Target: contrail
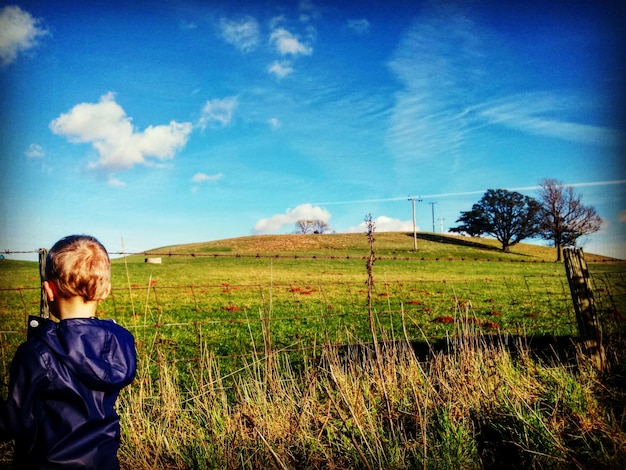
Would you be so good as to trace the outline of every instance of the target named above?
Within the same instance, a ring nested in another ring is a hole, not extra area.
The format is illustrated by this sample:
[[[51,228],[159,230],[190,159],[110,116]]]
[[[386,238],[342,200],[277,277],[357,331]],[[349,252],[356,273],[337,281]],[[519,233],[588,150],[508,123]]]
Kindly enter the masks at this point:
[[[410,195],[403,197],[398,197],[374,199],[352,200],[321,202],[315,202],[311,204],[322,206],[367,203],[385,202],[402,201],[414,198],[438,198],[455,197],[482,194],[488,190],[484,189],[483,190],[479,190],[463,192],[445,193],[420,195]],[[590,182],[574,183],[570,184],[566,183],[562,184],[565,186],[579,187],[598,186],[626,184],[626,180],[611,180],[613,181]],[[508,188],[503,188],[511,191],[533,191],[542,188],[538,185],[533,186]]]

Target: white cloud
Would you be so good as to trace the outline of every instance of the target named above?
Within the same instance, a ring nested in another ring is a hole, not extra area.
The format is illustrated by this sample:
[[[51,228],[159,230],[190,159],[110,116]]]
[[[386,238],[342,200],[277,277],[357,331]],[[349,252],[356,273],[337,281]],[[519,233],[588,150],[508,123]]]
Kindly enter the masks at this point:
[[[25,154],[28,158],[42,158],[46,155],[45,154],[43,147],[37,144],[33,143],[29,147]]]
[[[284,28],[278,28],[273,30],[270,36],[270,41],[281,55],[311,55],[313,51],[311,47],[300,42],[298,38]]]
[[[501,126],[528,134],[566,140],[572,142],[611,146],[623,145],[624,134],[616,130],[574,121],[582,106],[591,108],[605,106],[564,92],[538,91],[517,94],[506,92],[508,79],[519,72],[505,49],[494,38],[494,33],[452,6],[445,8],[436,8],[420,17],[402,36],[388,66],[403,86],[394,96],[395,101],[386,138],[399,166],[417,161],[430,160],[453,165],[466,157],[462,147],[477,137],[476,130],[488,126]]]
[[[124,186],[127,184],[126,183],[114,177],[110,177],[107,182],[107,183],[109,186],[118,187]]]
[[[257,222],[253,230],[255,234],[267,234],[276,233],[282,230],[286,226],[292,228],[297,221],[302,219],[313,220],[320,220],[326,222],[330,220],[331,216],[330,212],[318,206],[306,203],[298,206],[293,209],[287,209],[284,214],[276,214],[269,218],[262,219]]]
[[[311,0],[300,0],[299,3],[298,7],[301,12],[311,12],[316,10],[316,8],[314,4]]]
[[[278,129],[281,125],[281,123],[279,119],[274,117],[268,120],[268,124],[270,125],[273,130]]]
[[[471,134],[474,116],[466,114],[467,108],[479,102],[484,89],[492,86],[483,79],[488,63],[481,32],[472,21],[451,8],[438,15],[420,17],[403,36],[389,63],[389,67],[403,86],[394,96],[396,102],[392,112],[387,140],[400,164],[419,160],[436,159],[452,163],[460,154],[459,149]]]
[[[181,29],[186,30],[196,30],[198,27],[197,23],[196,23],[192,21],[191,22],[181,21],[180,26],[181,24]]]
[[[272,18],[269,21],[269,26],[270,30],[273,30],[277,28],[279,24],[283,23],[285,21],[285,17],[284,15],[280,15]]]
[[[375,232],[413,232],[413,225],[412,221],[403,221],[399,219],[396,219],[385,216],[379,216],[374,220],[375,226]],[[357,226],[351,227],[345,230],[346,233],[363,233],[367,231],[365,222],[363,221]],[[415,230],[420,230],[417,226]]]
[[[239,20],[235,20],[224,18],[221,19],[219,24],[220,30],[220,34],[224,40],[243,52],[249,52],[253,50],[257,47],[259,40],[259,26],[257,20],[247,15],[246,17]]]
[[[210,182],[214,182],[218,181],[223,178],[223,174],[221,173],[210,175],[203,173],[196,173],[192,178],[192,182],[197,183]]]
[[[360,19],[349,19],[347,22],[347,28],[356,34],[361,35],[366,34],[369,30],[370,24],[367,19],[362,18]]]
[[[62,114],[49,125],[53,133],[67,137],[71,143],[90,143],[98,152],[99,160],[91,167],[109,169],[128,169],[137,164],[150,164],[149,158],[164,160],[173,158],[176,153],[185,146],[192,129],[191,123],[180,123],[172,121],[167,125],[151,126],[140,132],[133,127],[132,118],[128,117],[122,107],[116,103],[114,93],[109,93],[102,96],[98,103],[81,103],[75,106],[67,114]]]
[[[293,68],[289,66],[289,64],[285,62],[280,62],[276,61],[268,67],[268,72],[275,75],[279,78],[283,78],[293,72]]]
[[[22,10],[17,6],[5,6],[0,12],[0,62],[4,65],[11,64],[17,57],[18,53],[36,47],[38,38],[49,33],[39,25],[39,20],[35,19],[27,12]]]
[[[307,22],[320,16],[320,12],[319,11],[312,1],[308,0],[301,0],[299,3],[300,17],[300,21]]]
[[[233,115],[238,103],[237,97],[225,97],[227,98],[220,99],[208,100],[203,107],[202,114],[198,122],[198,126],[203,129],[207,127],[211,123],[216,123],[225,126],[231,122]]]
[[[555,94],[534,92],[511,96],[482,105],[476,108],[479,116],[491,124],[498,124],[530,134],[551,137],[575,142],[619,146],[623,140],[623,135],[618,131],[602,127],[571,122],[556,118],[560,114],[566,114],[580,105],[578,100]]]

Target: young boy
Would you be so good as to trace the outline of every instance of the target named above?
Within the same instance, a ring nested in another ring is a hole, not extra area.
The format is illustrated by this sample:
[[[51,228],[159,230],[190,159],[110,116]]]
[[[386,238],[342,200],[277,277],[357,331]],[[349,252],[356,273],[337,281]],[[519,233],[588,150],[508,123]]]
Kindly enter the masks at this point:
[[[92,236],[74,235],[63,238],[52,247],[47,256],[43,288],[47,295],[51,312],[59,321],[32,318],[29,339],[19,346],[11,366],[8,397],[6,403],[0,403],[0,438],[15,440],[14,466],[18,469],[116,469],[120,466],[117,457],[120,435],[119,417],[114,408],[119,391],[133,380],[136,368],[136,355],[133,336],[129,332],[112,321],[95,319],[97,305],[110,294],[110,261],[106,249]]]

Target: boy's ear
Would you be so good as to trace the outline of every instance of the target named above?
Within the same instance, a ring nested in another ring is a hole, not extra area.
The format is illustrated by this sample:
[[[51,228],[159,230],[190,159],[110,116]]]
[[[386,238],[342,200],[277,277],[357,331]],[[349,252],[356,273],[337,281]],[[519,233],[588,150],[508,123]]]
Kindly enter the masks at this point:
[[[111,290],[111,285],[108,286],[105,293],[100,300],[100,301],[104,301],[110,294]]]
[[[43,288],[46,293],[48,301],[54,301],[56,297],[57,290],[57,286],[53,282],[49,281],[44,281],[43,284]]]

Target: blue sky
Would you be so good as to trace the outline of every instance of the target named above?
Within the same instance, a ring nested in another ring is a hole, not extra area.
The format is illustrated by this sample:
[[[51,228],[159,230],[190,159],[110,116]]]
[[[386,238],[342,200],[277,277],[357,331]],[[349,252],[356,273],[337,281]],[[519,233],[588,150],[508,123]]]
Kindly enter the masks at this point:
[[[171,0],[167,2],[133,1],[29,1],[0,4],[0,81],[2,101],[0,158],[0,250],[37,250],[70,233],[93,233],[112,251],[140,251],[156,247],[255,234],[291,233],[298,218],[323,219],[337,232],[362,231],[365,214],[373,214],[377,231],[412,230],[412,207],[407,198],[421,198],[416,207],[418,230],[434,231],[445,231],[489,189],[506,188],[536,197],[539,180],[551,177],[573,186],[585,204],[594,206],[604,221],[601,231],[583,240],[586,251],[626,258],[626,171],[624,167],[625,9],[617,2],[408,1],[404,2],[265,1],[259,2]]]

